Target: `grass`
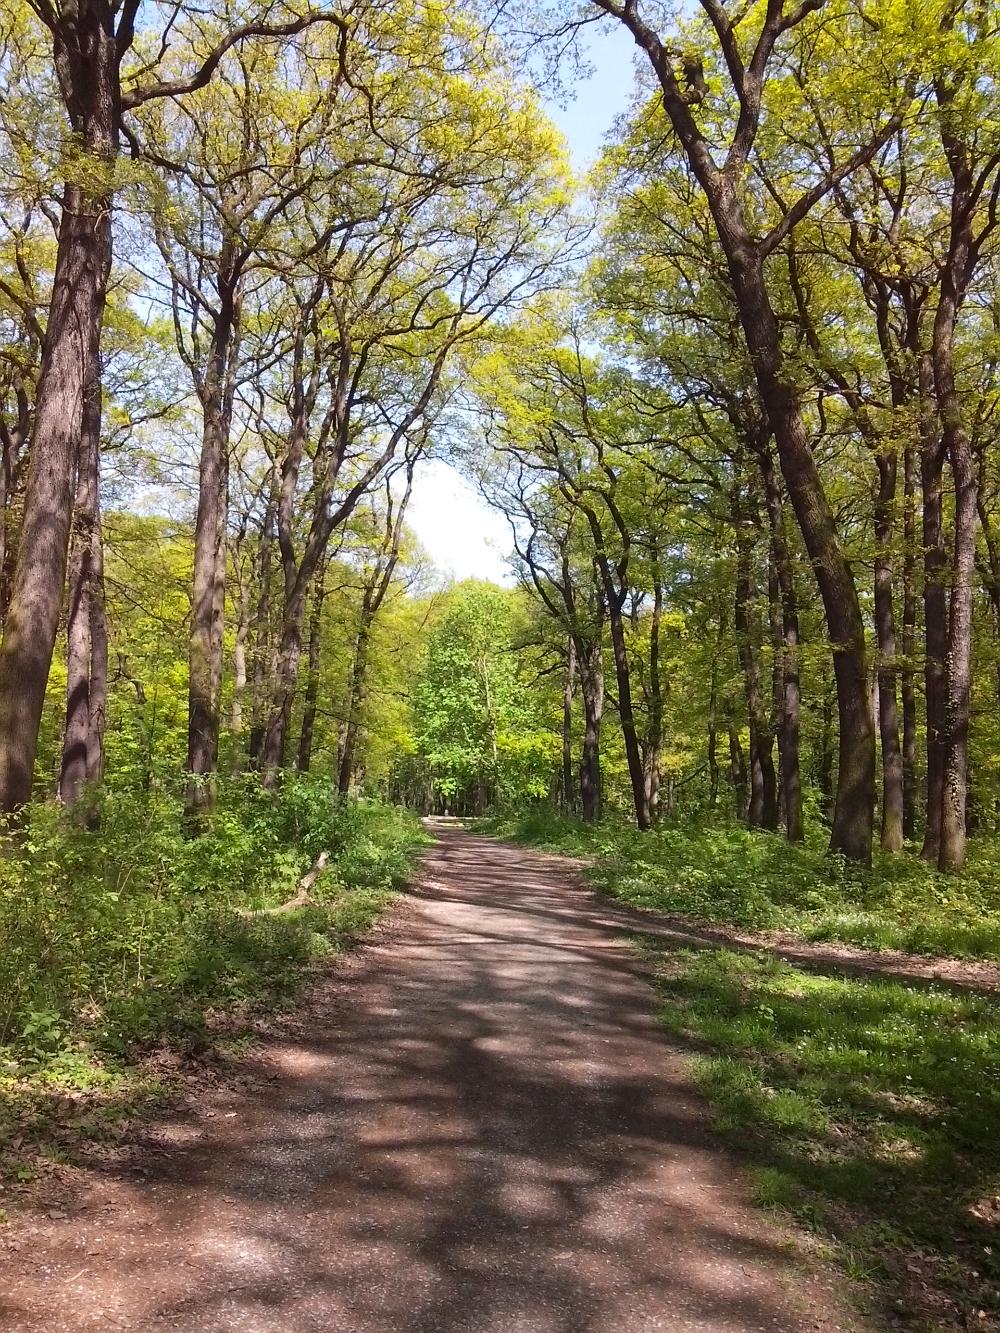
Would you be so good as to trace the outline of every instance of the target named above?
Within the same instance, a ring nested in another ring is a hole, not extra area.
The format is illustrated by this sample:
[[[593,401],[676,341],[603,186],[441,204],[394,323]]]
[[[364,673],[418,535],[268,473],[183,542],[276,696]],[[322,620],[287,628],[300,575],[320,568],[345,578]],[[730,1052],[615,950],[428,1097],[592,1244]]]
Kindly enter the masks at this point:
[[[885,981],[858,980],[808,973],[775,959],[720,950],[665,952],[657,942],[642,943],[656,969],[662,1026],[693,1051],[696,1075],[713,1108],[718,1128],[748,1154],[757,1204],[789,1213],[821,1236],[852,1280],[866,1285],[873,1300],[919,1330],[1000,1327],[1000,1078],[1000,1027],[996,1005],[983,998]]]
[[[868,872],[826,854],[821,840],[791,847],[778,835],[752,832],[730,823],[694,822],[642,834],[626,823],[607,822],[594,827],[539,811],[490,823],[489,830],[529,844],[593,859],[588,875],[600,890],[627,904],[750,929],[788,928],[811,940],[837,940],[872,949],[894,949],[937,956],[1000,961],[1000,845],[994,840],[974,839],[967,869],[955,878],[938,875],[911,850],[893,857],[879,853]]]
[[[258,1012],[289,1004],[314,964],[342,950],[381,915],[408,874],[414,849],[426,839],[415,817],[373,804],[346,805],[332,799],[328,781],[289,778],[279,793],[263,795],[251,779],[226,786],[210,828],[195,839],[184,828],[180,800],[165,793],[105,792],[100,827],[94,833],[75,826],[51,805],[33,808],[25,831],[10,840],[0,863],[0,1180],[21,1184],[81,1139],[107,1136],[141,1105],[162,1095],[168,1075],[164,1052],[199,1052],[236,1033]],[[287,900],[302,873],[323,849],[330,854],[329,866],[315,884],[308,907],[276,915],[257,911]]]

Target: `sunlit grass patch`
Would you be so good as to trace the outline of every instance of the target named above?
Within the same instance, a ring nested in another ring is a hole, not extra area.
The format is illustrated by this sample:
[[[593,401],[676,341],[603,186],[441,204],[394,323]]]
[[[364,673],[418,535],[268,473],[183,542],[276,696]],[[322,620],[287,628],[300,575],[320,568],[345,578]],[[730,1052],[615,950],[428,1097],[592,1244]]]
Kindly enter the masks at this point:
[[[695,1074],[711,1105],[717,1126],[751,1156],[751,1192],[762,1206],[786,1210],[830,1241],[840,1262],[855,1280],[874,1283],[892,1308],[910,1310],[914,1327],[935,1328],[1000,1325],[1000,1237],[987,1201],[1000,1193],[1000,1028],[998,1006],[986,998],[880,980],[857,980],[805,972],[779,960],[723,950],[664,952],[658,977],[663,1025],[675,1038],[691,1042]]]

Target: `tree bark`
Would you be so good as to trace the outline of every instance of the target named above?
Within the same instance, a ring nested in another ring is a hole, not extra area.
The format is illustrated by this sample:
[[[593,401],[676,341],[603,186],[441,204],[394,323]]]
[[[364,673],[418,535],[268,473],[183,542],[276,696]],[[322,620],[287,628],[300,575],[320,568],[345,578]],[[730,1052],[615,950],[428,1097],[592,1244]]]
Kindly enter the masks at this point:
[[[36,400],[22,528],[0,655],[0,811],[13,812],[30,798],[41,716],[61,611],[72,515],[74,475],[88,387],[98,355],[112,251],[110,173],[118,151],[118,49],[112,27],[96,5],[81,6],[75,19],[53,28],[54,54],[69,118],[98,183],[92,191],[72,181],[64,184],[54,277]]]
[[[637,827],[644,831],[651,827],[651,818],[646,792],[646,782],[633,705],[631,679],[620,596],[608,585],[608,611],[618,699],[618,710],[632,792]],[[607,565],[607,559],[601,556],[600,563]]]
[[[199,466],[199,494],[195,528],[195,545],[189,656],[189,708],[187,770],[190,775],[186,799],[187,814],[195,820],[214,809],[219,744],[228,506],[229,447],[234,391],[234,365],[238,344],[238,259],[234,243],[224,242],[219,260],[218,305],[213,322],[212,339],[200,393],[203,416],[202,445]]]
[[[893,576],[891,556],[897,485],[897,459],[894,452],[882,452],[876,458],[878,478],[874,504],[874,525],[876,545],[874,572],[874,615],[879,661],[877,671],[879,725],[882,755],[882,786],[881,845],[883,850],[893,852],[901,850],[903,843],[903,766],[900,746],[897,701],[897,651],[893,599]]]
[[[944,540],[942,477],[944,458],[943,441],[937,429],[933,405],[933,371],[930,355],[921,360],[921,447],[922,541],[924,553],[925,688],[926,700],[926,809],[924,834],[921,855],[933,864],[937,865],[940,849],[942,804],[944,785],[946,674],[945,666],[948,638],[948,612],[946,590],[947,557]]]
[[[752,542],[744,531],[739,509],[737,509],[737,563],[734,590],[734,625],[739,663],[742,671],[749,729],[749,750],[750,794],[747,816],[748,827],[775,830],[778,826],[778,811],[776,777],[773,760],[773,734],[764,707],[756,648],[758,638],[753,621],[752,608],[755,599],[751,568]]]
[[[67,680],[66,713],[58,797],[67,807],[75,806],[86,782],[99,780],[103,766],[104,700],[107,670],[107,641],[104,611],[103,557],[99,510],[100,439],[102,406],[99,358],[95,358],[86,392],[79,450],[69,580],[67,620]]]
[[[567,635],[562,707],[562,760],[560,794],[560,805],[563,813],[568,815],[573,812],[575,788],[573,766],[573,738],[572,734],[573,712],[573,701],[576,685],[576,650],[572,635]]]
[[[734,724],[731,721],[728,725],[728,733],[730,764],[730,776],[733,788],[736,818],[743,822],[748,816],[749,802],[747,784],[747,767],[739,735]]]
[[[904,449],[903,577],[901,697],[903,720],[902,762],[903,768],[903,839],[911,839],[915,836],[917,793],[917,709],[913,663],[916,635],[917,604],[916,589],[916,543],[914,502],[916,462],[912,443],[908,443]]]
[[[307,666],[308,674],[304,698],[297,759],[297,770],[304,773],[310,770],[314,737],[319,685],[322,618],[322,610],[325,597],[325,579],[321,579],[315,590],[310,618],[307,654]]]
[[[642,742],[642,752],[646,806],[651,822],[655,820],[659,801],[660,772],[664,734],[664,685],[661,672],[660,645],[663,605],[663,590],[659,570],[653,570],[654,598],[649,631],[649,680],[647,692],[647,724]]]
[[[779,646],[782,696],[779,718],[778,741],[781,761],[780,768],[786,835],[790,843],[804,840],[800,756],[800,727],[801,703],[799,658],[799,625],[794,570],[787,534],[780,488],[770,455],[765,448],[760,457],[770,531],[771,555],[778,582],[781,612],[781,642]]]
[[[373,613],[367,604],[362,605],[362,619],[356,643],[350,678],[348,696],[348,712],[344,733],[338,780],[338,789],[341,795],[346,795],[350,790],[354,772],[355,755],[365,704],[370,641]]]
[[[601,735],[604,706],[604,680],[600,636],[586,641],[578,637],[576,648],[584,716],[584,727],[580,768],[580,794],[582,819],[592,824],[600,818],[602,806]]]

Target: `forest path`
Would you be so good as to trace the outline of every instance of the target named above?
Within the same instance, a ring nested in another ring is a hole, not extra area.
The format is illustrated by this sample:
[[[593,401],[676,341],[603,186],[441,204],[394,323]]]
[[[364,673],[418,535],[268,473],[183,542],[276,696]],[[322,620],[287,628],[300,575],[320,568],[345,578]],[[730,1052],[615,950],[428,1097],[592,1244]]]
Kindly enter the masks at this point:
[[[792,1239],[750,1206],[739,1170],[714,1140],[681,1056],[655,1029],[653,995],[612,915],[561,861],[447,828],[426,855],[415,886],[386,929],[318,984],[295,1024],[254,1051],[236,1077],[144,1130],[130,1173],[92,1173],[70,1215],[37,1223],[0,1278],[0,1328],[16,1330],[145,1330],[385,1333],[622,1333],[833,1330],[853,1327],[828,1280],[810,1273]]]

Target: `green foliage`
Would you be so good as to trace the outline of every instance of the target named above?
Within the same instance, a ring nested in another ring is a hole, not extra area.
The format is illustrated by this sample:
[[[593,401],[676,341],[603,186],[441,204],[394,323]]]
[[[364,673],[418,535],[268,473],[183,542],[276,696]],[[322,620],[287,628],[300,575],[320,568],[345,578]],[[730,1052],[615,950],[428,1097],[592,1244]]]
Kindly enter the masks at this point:
[[[519,677],[519,664],[513,648],[517,594],[486,584],[470,582],[458,586],[441,621],[429,635],[426,662],[414,690],[414,726],[416,747],[436,794],[447,799],[453,809],[479,812],[491,806],[508,806],[548,795],[558,760],[559,740],[554,731],[546,727]]]
[[[642,834],[629,824],[608,822],[595,827],[538,811],[492,827],[527,843],[595,858],[588,872],[599,889],[633,906],[689,915],[714,922],[753,928],[793,928],[811,939],[837,939],[871,948],[892,948],[936,955],[1000,960],[1000,846],[982,838],[973,845],[968,866],[959,876],[941,876],[915,854],[878,855],[870,872],[824,854],[822,843],[792,846],[772,834],[751,832],[732,824],[688,822]]]
[[[1000,1253],[995,1252],[994,1207],[1000,1152],[995,1129],[1000,1110],[1000,1033],[995,1002],[943,990],[807,973],[774,959],[712,950],[656,954],[662,1023],[675,1038],[695,1044],[699,1081],[712,1103],[720,1129],[737,1137],[754,1162],[753,1187],[758,1203],[789,1210],[824,1236],[853,1279],[880,1282],[882,1292],[921,1329],[994,1325],[978,1321],[1000,1314]]]
[[[103,791],[98,831],[74,826],[53,806],[33,806],[24,835],[12,836],[0,869],[0,1048],[17,1067],[38,1068],[76,1049],[121,1055],[134,1045],[167,1035],[199,1038],[212,1006],[273,1001],[292,992],[309,959],[335,950],[377,915],[408,870],[410,850],[420,839],[419,825],[403,813],[372,805],[345,805],[334,800],[328,780],[287,776],[277,793],[264,793],[253,779],[224,784],[218,813],[203,837],[187,837],[179,799],[165,792]],[[329,866],[314,887],[312,907],[277,915],[257,912],[289,897],[300,875],[323,849],[331,854]]]

